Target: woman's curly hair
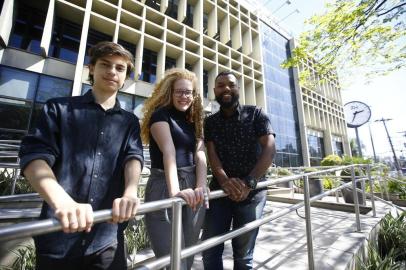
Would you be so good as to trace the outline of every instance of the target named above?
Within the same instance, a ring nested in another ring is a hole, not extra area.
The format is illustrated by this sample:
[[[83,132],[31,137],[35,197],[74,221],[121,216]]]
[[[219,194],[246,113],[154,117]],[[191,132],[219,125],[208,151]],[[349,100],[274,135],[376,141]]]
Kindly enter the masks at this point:
[[[173,100],[172,95],[175,82],[180,79],[191,80],[193,87],[193,100],[191,105],[186,112],[187,119],[190,123],[194,123],[195,129],[195,135],[197,139],[201,139],[203,136],[203,111],[202,100],[198,92],[197,85],[197,77],[194,73],[185,69],[173,68],[166,71],[164,78],[157,83],[151,95],[144,103],[142,111],[144,115],[141,127],[141,136],[144,143],[149,145],[150,121],[152,113],[157,109],[163,107],[173,107]]]

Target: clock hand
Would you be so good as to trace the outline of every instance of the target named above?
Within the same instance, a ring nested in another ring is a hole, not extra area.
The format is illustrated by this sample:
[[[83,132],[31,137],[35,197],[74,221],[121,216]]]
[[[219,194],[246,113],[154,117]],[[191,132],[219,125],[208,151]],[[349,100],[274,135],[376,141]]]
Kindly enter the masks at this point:
[[[353,117],[351,121],[352,123],[354,121],[356,116],[356,115],[360,112],[356,111],[353,113]]]

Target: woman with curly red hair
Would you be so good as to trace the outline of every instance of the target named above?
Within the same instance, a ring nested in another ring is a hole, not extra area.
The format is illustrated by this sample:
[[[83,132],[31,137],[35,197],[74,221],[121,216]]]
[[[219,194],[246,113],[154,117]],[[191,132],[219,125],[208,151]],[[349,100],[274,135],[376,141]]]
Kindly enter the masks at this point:
[[[205,210],[202,206],[206,190],[207,168],[202,137],[203,111],[201,99],[197,89],[197,78],[194,73],[184,69],[175,69],[167,70],[164,77],[155,87],[150,98],[144,104],[144,117],[141,129],[141,133],[144,143],[149,144],[149,148],[151,160],[151,173],[146,186],[145,197],[146,202],[159,200],[174,197],[182,197],[188,205],[182,209],[182,247],[191,246],[197,242],[204,217]],[[158,258],[169,254],[171,245],[171,211],[167,209],[146,213],[146,225],[153,251]],[[193,255],[182,261],[182,269],[190,269],[193,263]]]

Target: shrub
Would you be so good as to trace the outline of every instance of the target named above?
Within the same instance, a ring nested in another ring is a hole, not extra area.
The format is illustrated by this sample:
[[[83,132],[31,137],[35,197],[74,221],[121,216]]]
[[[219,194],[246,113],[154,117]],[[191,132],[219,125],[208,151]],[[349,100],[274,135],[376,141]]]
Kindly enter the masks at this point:
[[[278,166],[275,170],[276,175],[281,176],[289,176],[294,174],[289,170],[285,168],[279,167]]]
[[[124,232],[125,242],[126,240],[127,246],[127,254],[135,254],[137,251],[148,248],[150,247],[150,243],[149,238],[146,231],[145,219],[143,218],[137,221],[133,220],[129,223],[129,224]]]
[[[380,229],[378,233],[378,246],[381,257],[385,257],[391,255],[391,250],[393,250],[393,254],[395,261],[406,261],[406,222],[405,218],[406,216],[406,212],[402,212],[398,217],[393,217],[391,213],[386,214],[384,218],[380,222]]]
[[[336,187],[338,187],[339,183],[338,185],[337,181],[332,178],[326,177],[324,177],[323,180],[323,188],[326,189],[330,190]]]
[[[0,172],[0,196],[6,195],[10,195],[11,193],[12,186],[13,180],[13,175],[9,169],[6,169],[2,168]],[[15,190],[14,194],[23,194],[35,192],[31,186],[26,179],[22,177],[18,177],[17,182],[16,180]]]
[[[393,250],[390,251],[389,256],[383,257],[380,254],[376,245],[373,241],[369,242],[368,243],[368,255],[367,260],[363,261],[358,258],[359,263],[360,261],[360,266],[357,268],[360,270],[398,270],[402,269],[400,265],[394,261],[393,254]]]
[[[8,270],[34,270],[36,265],[36,259],[35,248],[32,244],[28,244],[26,245],[21,245],[17,250],[13,251],[12,252],[16,255],[16,259],[15,260],[12,264],[11,266],[5,266],[0,265],[1,269]]]
[[[366,159],[362,157],[356,157],[344,156],[342,159],[342,165],[360,164],[372,164],[372,159]]]
[[[335,166],[340,165],[342,164],[342,160],[340,156],[335,155],[331,154],[333,155],[329,155],[324,158],[323,159],[321,162],[321,166]]]

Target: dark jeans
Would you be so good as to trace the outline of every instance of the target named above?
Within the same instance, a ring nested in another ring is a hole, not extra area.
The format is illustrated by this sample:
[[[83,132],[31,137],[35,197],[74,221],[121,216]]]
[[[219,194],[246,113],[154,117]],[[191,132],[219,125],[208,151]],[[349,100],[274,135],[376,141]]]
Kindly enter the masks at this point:
[[[261,218],[266,199],[266,189],[259,192],[252,197],[242,202],[234,202],[227,197],[210,201],[210,207],[206,213],[203,232],[203,240],[228,232],[231,225],[233,229],[241,227],[245,224],[255,220]],[[256,239],[258,232],[258,228],[232,239],[232,243],[234,263],[234,270],[252,269],[254,248]],[[204,269],[209,270],[223,270],[223,265],[222,255],[224,248],[224,243],[204,251],[203,252],[203,257]]]
[[[80,257],[71,258],[67,258],[57,259],[42,255],[36,254],[37,257],[36,262],[36,269],[39,270],[122,270],[127,269],[125,248],[123,244],[120,245],[116,244],[115,245],[109,246],[93,254]]]

